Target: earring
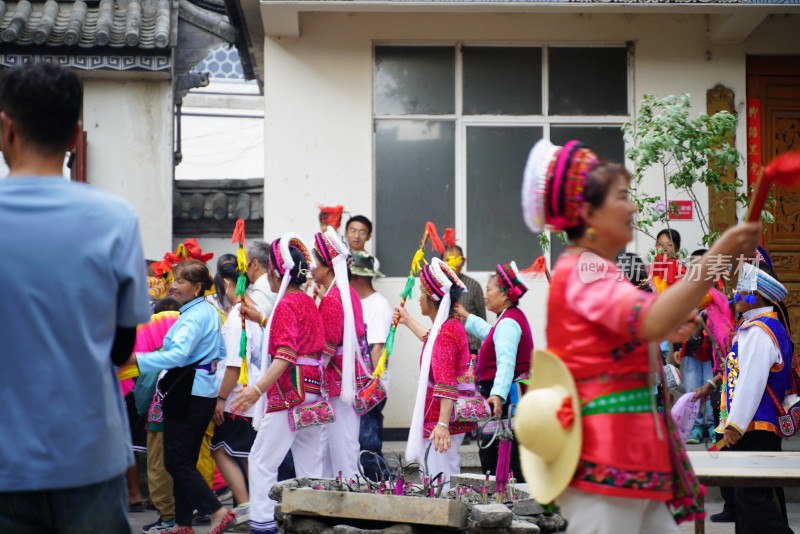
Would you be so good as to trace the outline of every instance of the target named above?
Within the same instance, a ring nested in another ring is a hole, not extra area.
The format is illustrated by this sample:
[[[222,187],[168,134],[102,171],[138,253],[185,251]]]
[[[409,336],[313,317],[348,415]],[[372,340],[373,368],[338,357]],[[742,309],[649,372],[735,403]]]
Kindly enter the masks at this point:
[[[740,292],[736,291],[734,295],[734,300],[735,302],[739,302],[742,300],[742,296]]]
[[[589,227],[586,231],[586,235],[588,240],[590,241],[594,241],[596,237],[596,232],[595,228],[591,227]]]
[[[745,303],[753,305],[756,304],[757,300],[755,294],[749,294],[744,297],[744,299]]]

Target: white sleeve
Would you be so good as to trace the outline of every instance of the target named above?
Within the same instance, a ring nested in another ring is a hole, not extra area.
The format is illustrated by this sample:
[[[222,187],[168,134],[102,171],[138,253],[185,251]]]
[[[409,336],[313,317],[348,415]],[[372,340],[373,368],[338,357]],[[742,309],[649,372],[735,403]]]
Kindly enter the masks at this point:
[[[765,391],[770,370],[773,365],[780,364],[782,360],[780,353],[771,336],[761,328],[757,326],[752,326],[738,332],[738,363],[739,371],[730,410],[726,422],[726,426],[732,425],[741,432],[745,432],[752,421]]]
[[[222,328],[222,333],[226,351],[226,365],[237,367],[241,367],[241,359],[239,356],[239,348],[241,336],[241,328],[240,305],[236,304],[231,310]]]
[[[371,317],[367,326],[367,340],[368,344],[385,343],[388,336],[392,321],[392,311],[391,307],[385,299],[377,299],[375,303]]]
[[[253,288],[249,295],[256,305],[258,311],[267,316],[271,315],[275,302],[277,296],[271,292],[267,293],[259,289]]]

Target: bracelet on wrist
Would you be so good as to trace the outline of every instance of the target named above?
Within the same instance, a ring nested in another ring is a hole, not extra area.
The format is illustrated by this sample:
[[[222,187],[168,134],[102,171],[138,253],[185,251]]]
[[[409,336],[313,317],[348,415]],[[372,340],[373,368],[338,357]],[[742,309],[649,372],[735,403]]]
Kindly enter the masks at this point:
[[[264,392],[260,390],[260,389],[257,384],[258,383],[253,383],[252,386],[259,395],[259,396],[263,396],[264,394]]]
[[[705,382],[708,384],[712,387],[712,390],[716,392],[717,391],[719,390],[719,387],[718,387],[713,379],[709,379]]]
[[[440,421],[436,423],[436,426],[439,426],[444,428],[448,430],[449,432],[449,425],[448,423],[444,423]]]
[[[259,323],[262,328],[266,327],[267,319],[267,317],[263,314],[262,313]]]
[[[227,401],[227,398],[226,397],[218,396],[217,399],[220,400]]]

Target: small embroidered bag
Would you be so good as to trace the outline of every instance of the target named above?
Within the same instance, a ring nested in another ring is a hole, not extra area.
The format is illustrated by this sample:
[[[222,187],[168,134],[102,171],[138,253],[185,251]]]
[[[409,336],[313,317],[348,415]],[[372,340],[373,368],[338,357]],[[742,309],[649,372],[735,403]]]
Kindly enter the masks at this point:
[[[323,398],[315,402],[308,404],[301,404],[288,408],[288,419],[289,427],[292,432],[313,426],[318,426],[334,422],[336,420],[335,411],[329,400],[325,376],[323,370],[323,359],[321,358],[313,363],[319,367],[320,375],[320,391]],[[298,358],[297,365],[307,365],[312,362],[303,363],[304,358]]]
[[[781,434],[784,438],[790,438],[796,434],[800,425],[800,398],[795,394],[790,395],[785,398],[783,403],[779,401],[771,387],[768,384],[766,389],[778,412],[778,427]]]

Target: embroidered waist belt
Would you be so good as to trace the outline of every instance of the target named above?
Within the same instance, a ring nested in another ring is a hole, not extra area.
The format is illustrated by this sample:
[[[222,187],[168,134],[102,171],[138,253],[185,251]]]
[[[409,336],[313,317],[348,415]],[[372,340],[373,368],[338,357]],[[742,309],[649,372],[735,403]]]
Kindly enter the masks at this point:
[[[594,399],[587,404],[583,406],[581,412],[583,416],[603,414],[644,413],[652,411],[653,395],[653,391],[648,387],[634,389],[621,391],[600,396]]]
[[[476,391],[476,385],[473,383],[458,383],[457,386],[458,391],[467,392],[472,392]],[[435,383],[428,381],[428,387],[435,388]]]

